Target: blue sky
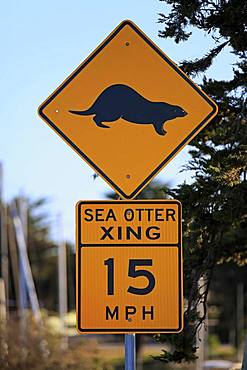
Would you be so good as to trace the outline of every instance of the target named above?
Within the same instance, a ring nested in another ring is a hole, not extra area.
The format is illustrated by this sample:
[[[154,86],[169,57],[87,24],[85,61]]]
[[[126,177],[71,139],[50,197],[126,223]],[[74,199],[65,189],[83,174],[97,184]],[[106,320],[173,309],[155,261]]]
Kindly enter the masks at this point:
[[[108,0],[102,1],[56,0],[50,1],[10,0],[1,4],[0,29],[1,48],[0,99],[1,103],[0,118],[1,133],[0,138],[0,159],[3,163],[5,175],[4,182],[4,195],[6,200],[21,192],[34,199],[41,196],[47,196],[51,200],[48,209],[51,215],[51,223],[54,229],[56,213],[61,212],[63,217],[64,233],[67,239],[74,241],[74,204],[81,199],[104,199],[106,192],[111,189],[102,179],[93,180],[94,171],[78,157],[37,115],[37,107],[87,56],[123,19],[131,19],[172,59],[177,63],[186,58],[192,59],[202,55],[213,45],[211,37],[197,30],[189,42],[177,45],[172,41],[159,38],[158,31],[161,27],[157,22],[159,12],[166,12],[167,8],[164,3],[157,0],[132,0],[118,1]],[[189,179],[189,175],[178,173],[189,158],[186,147],[162,172],[157,178],[173,185]],[[230,79],[234,57],[227,49],[224,54],[218,58],[214,66],[208,71],[207,77]]]

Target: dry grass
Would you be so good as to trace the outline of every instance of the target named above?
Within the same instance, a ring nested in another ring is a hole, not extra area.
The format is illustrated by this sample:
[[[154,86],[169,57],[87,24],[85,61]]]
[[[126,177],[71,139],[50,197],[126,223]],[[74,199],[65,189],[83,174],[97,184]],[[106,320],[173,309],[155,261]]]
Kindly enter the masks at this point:
[[[70,341],[70,346],[68,350],[61,350],[61,336],[58,335],[58,330],[54,330],[50,323],[42,329],[33,322],[31,315],[27,315],[27,328],[23,332],[20,322],[12,319],[5,322],[0,323],[0,369],[3,370],[124,370],[124,344],[120,342],[113,345],[109,343],[99,343],[94,339],[89,339],[89,336],[83,337],[75,337],[76,340]],[[169,366],[151,358],[161,353],[162,345],[156,344],[145,344],[142,349],[143,370],[159,370],[166,369],[193,370],[193,365],[173,366]]]
[[[54,335],[46,328],[41,329],[32,321],[31,317],[28,317],[26,331],[22,330],[19,322],[14,320],[9,320],[5,323],[0,323],[0,369],[3,370],[88,370],[114,370],[113,366],[106,363],[102,359],[96,343],[89,340],[81,342],[76,346],[67,350],[61,350],[61,337]]]

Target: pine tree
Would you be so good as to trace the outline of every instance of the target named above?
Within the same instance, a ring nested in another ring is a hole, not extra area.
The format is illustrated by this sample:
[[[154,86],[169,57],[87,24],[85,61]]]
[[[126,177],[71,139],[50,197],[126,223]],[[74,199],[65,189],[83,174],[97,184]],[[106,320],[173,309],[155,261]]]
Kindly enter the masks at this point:
[[[247,75],[247,61],[246,57],[247,43],[247,2],[242,0],[162,0],[171,7],[168,15],[160,14],[159,21],[163,29],[159,31],[159,36],[165,38],[173,38],[178,43],[188,40],[196,28],[205,32],[214,40],[215,47],[196,59],[181,62],[181,68],[189,75],[193,77],[199,75],[203,76],[201,87],[219,105],[219,115],[191,142],[190,159],[184,170],[194,170],[194,181],[189,185],[185,183],[170,191],[170,195],[180,200],[183,205],[184,271],[185,295],[187,306],[185,313],[185,328],[181,334],[157,336],[157,340],[171,343],[171,351],[165,351],[157,359],[166,362],[177,362],[194,360],[196,356],[196,336],[206,317],[207,299],[215,266],[231,262],[240,265],[246,263],[247,253],[247,180],[246,176],[247,164],[247,120],[246,113]],[[206,75],[208,68],[213,65],[216,57],[224,50],[226,46],[230,47],[236,58],[236,62],[233,68],[233,78],[229,81],[213,79],[208,79]],[[198,311],[199,301],[204,304],[204,315],[200,317]],[[198,283],[202,276],[206,285],[202,289],[198,289]]]

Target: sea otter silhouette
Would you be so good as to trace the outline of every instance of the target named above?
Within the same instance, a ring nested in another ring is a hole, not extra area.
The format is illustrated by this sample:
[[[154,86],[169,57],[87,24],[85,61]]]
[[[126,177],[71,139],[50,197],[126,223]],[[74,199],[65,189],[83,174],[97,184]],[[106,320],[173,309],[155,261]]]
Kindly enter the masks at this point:
[[[83,111],[69,110],[70,113],[84,116],[91,115],[95,115],[93,118],[98,127],[107,128],[110,127],[101,122],[110,122],[115,121],[121,118],[132,123],[141,124],[152,124],[156,132],[160,135],[165,135],[166,133],[163,126],[166,121],[174,119],[178,117],[183,117],[188,114],[181,107],[163,102],[153,102],[146,99],[129,86],[122,84],[116,84],[108,87],[101,93],[90,108]]]

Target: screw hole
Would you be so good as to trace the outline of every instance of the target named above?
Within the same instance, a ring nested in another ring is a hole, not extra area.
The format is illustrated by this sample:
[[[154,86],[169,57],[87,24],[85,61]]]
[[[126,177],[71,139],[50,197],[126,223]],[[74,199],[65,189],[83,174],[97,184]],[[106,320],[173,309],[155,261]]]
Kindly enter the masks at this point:
[[[125,176],[127,177],[125,178],[130,179],[131,176],[129,174]]]
[[[128,46],[131,44],[128,42],[126,42],[125,45]]]
[[[130,318],[128,318],[128,321],[131,322],[133,320]]]

